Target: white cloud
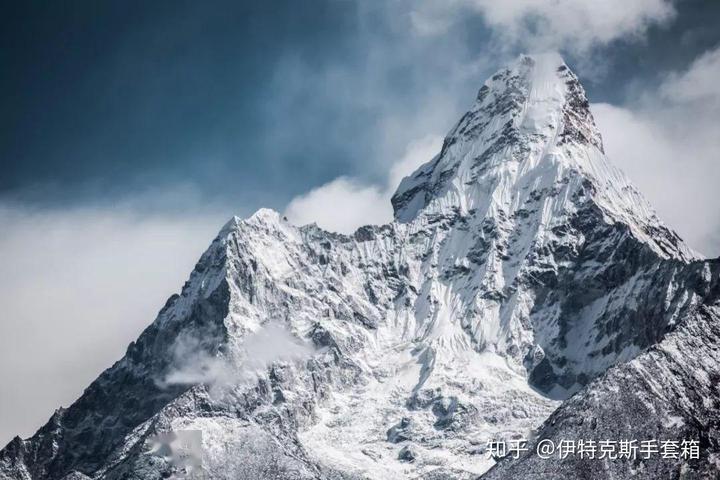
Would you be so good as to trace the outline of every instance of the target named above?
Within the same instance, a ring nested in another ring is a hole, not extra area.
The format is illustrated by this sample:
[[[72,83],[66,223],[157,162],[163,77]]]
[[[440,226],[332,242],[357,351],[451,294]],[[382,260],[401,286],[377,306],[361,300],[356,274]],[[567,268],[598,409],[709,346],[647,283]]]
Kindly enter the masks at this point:
[[[673,102],[704,101],[709,101],[716,104],[720,102],[720,86],[718,82],[720,78],[720,48],[706,52],[694,61],[687,71],[670,75],[661,87],[661,92],[666,99]]]
[[[344,233],[351,233],[360,225],[382,223],[391,217],[392,209],[390,203],[385,201],[385,193],[379,187],[363,185],[353,179],[345,177],[340,177],[332,181],[295,198],[291,200],[285,210],[285,215],[294,223],[302,225],[315,222],[321,227],[328,230]]]
[[[457,20],[469,11],[480,13],[488,25],[493,28],[504,41],[530,48],[536,51],[551,49],[583,50],[598,44],[605,44],[622,37],[642,35],[650,25],[667,21],[673,17],[675,12],[671,0],[559,0],[517,0],[509,1],[487,0],[455,0],[442,2],[432,0],[418,3],[415,10],[411,15],[412,24],[420,34],[431,35],[442,33],[452,26],[453,20]]]
[[[124,208],[78,209],[62,211],[38,211],[27,208],[0,204],[0,266],[0,303],[3,309],[0,331],[0,379],[0,444],[4,444],[17,434],[28,436],[44,423],[59,405],[69,405],[98,374],[122,356],[126,347],[154,318],[168,296],[177,291],[225,219],[218,215],[203,213],[181,216],[161,216],[157,214],[142,214]]]
[[[422,164],[430,160],[439,152],[442,142],[442,137],[437,135],[429,135],[409,144],[402,158],[390,167],[386,184],[382,186],[365,185],[354,179],[346,177],[340,177],[307,193],[294,198],[285,209],[285,215],[293,222],[301,225],[315,222],[324,229],[348,234],[354,232],[359,226],[386,223],[392,220],[393,213],[390,199],[403,177],[407,176]]]
[[[720,182],[720,137],[717,133],[720,122],[720,84],[711,81],[720,75],[720,48],[700,56],[686,71],[670,74],[656,92],[646,94],[638,104],[621,107],[598,103],[591,107],[604,139],[605,148],[611,160],[626,172],[655,207],[661,217],[693,247],[705,254],[712,256],[720,254],[720,211],[717,207],[717,186]]]
[[[294,336],[279,323],[270,321],[256,332],[251,333],[244,338],[237,351],[233,351],[234,358],[209,355],[202,347],[202,339],[189,336],[180,336],[173,346],[174,366],[168,374],[157,382],[160,387],[177,384],[204,384],[208,386],[212,395],[221,396],[230,388],[250,381],[266,371],[274,362],[295,362],[308,358],[317,350],[310,344]]]

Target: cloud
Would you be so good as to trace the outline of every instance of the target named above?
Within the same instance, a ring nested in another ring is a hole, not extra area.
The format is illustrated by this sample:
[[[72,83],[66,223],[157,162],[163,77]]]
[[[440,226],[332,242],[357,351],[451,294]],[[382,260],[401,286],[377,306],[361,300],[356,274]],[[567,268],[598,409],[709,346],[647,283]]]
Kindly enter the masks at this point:
[[[23,206],[0,203],[0,262],[3,274],[0,278],[0,304],[3,308],[0,333],[0,383],[3,387],[0,397],[0,444],[4,444],[17,434],[28,436],[44,423],[58,406],[71,404],[98,374],[122,356],[126,347],[154,318],[166,299],[182,285],[197,259],[226,219],[224,215],[211,212],[196,212],[179,215],[140,212],[123,206],[62,210],[38,210]]]
[[[328,230],[344,233],[352,233],[358,226],[370,224],[384,223],[393,214],[390,202],[386,200],[385,192],[376,186],[368,186],[360,184],[357,180],[345,177],[340,177],[330,182],[292,199],[285,210],[285,215],[293,222],[297,224],[306,224],[315,222],[321,227]]]
[[[706,101],[712,102],[716,108],[720,101],[720,87],[718,83],[720,76],[720,48],[703,53],[694,61],[687,71],[669,75],[663,84],[660,90],[664,98],[671,102],[683,102]]]
[[[508,1],[486,0],[464,0],[440,1],[433,0],[418,3],[411,15],[412,22],[418,33],[425,35],[436,35],[445,32],[466,15],[473,12],[481,14],[487,25],[493,28],[502,41],[536,50],[557,49],[581,51],[597,45],[604,45],[619,38],[631,36],[641,36],[651,25],[666,22],[674,17],[675,11],[671,0],[635,0],[630,2],[623,0],[520,0]]]
[[[430,160],[439,152],[442,142],[442,137],[438,135],[429,135],[410,143],[401,159],[391,166],[387,174],[387,180],[383,186],[365,185],[359,180],[347,177],[341,177],[292,199],[285,210],[285,215],[296,224],[316,223],[324,229],[348,234],[353,232],[360,226],[372,224],[383,224],[392,220],[393,214],[390,199],[403,177],[407,176],[422,164]]]
[[[245,337],[237,350],[232,352],[233,357],[211,356],[202,347],[202,339],[185,336],[179,337],[173,348],[174,366],[166,376],[157,383],[162,386],[178,384],[206,384],[212,393],[219,394],[223,392],[225,387],[231,387],[251,380],[259,373],[264,373],[274,362],[291,362],[309,358],[316,350],[309,344],[292,335],[286,328],[276,322],[269,322],[261,328]]]
[[[604,104],[593,104],[592,110],[603,136],[607,154],[612,161],[625,171],[656,208],[660,216],[692,246],[708,256],[720,255],[720,212],[717,208],[717,186],[720,181],[720,164],[717,160],[720,149],[720,137],[716,134],[720,121],[720,84],[711,80],[720,76],[720,48],[701,55],[687,70],[668,75],[656,91],[646,92],[636,103],[623,106]]]

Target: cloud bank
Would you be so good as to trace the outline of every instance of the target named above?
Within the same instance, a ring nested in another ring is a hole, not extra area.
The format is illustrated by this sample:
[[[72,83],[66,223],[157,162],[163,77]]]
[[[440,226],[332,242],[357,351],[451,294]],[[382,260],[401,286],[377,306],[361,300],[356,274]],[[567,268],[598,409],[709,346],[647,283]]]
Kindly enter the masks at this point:
[[[308,358],[316,351],[310,344],[295,337],[285,328],[276,322],[269,322],[257,331],[249,334],[244,338],[237,351],[233,351],[233,357],[211,356],[202,347],[202,339],[184,336],[177,340],[173,347],[174,366],[166,376],[158,381],[159,386],[182,384],[206,384],[212,394],[218,395],[223,393],[225,388],[242,384],[254,378],[259,373],[263,373],[275,362],[292,362]]]
[[[0,277],[0,305],[4,306],[0,326],[0,386],[0,443],[3,447],[14,435],[28,436],[44,423],[58,406],[71,404],[95,377],[123,355],[126,347],[154,318],[166,299],[180,287],[198,258],[225,220],[222,216],[204,212],[181,216],[156,213],[147,214],[124,208],[87,208],[58,211],[38,210],[16,205],[0,204],[0,263],[3,273]]]
[[[613,162],[625,171],[655,207],[663,220],[674,229],[693,247],[708,256],[717,256],[720,252],[720,211],[717,207],[717,183],[720,178],[720,162],[717,157],[720,150],[720,137],[718,130],[720,119],[720,53],[720,48],[702,54],[685,71],[669,73],[656,91],[645,92],[636,102],[623,106],[596,104],[591,107],[603,137],[607,154]]]
[[[403,177],[408,175],[421,165],[431,160],[440,150],[442,143],[442,136],[431,135],[414,142],[407,146],[405,153],[400,160],[393,164],[387,173],[387,178],[383,186],[367,185],[358,180],[343,176],[310,191],[291,200],[285,210],[285,215],[293,222],[301,225],[315,222],[321,227],[327,230],[350,234],[363,225],[387,223],[393,219],[393,213],[390,199]]]
[[[630,36],[640,37],[651,25],[665,23],[674,17],[675,10],[670,0],[635,0],[630,2],[623,0],[520,0],[507,1],[487,0],[455,0],[447,1],[432,0],[418,3],[411,15],[415,28],[420,34],[435,35],[445,32],[471,11],[480,14],[487,25],[493,28],[502,42],[536,51],[551,49],[582,51],[598,45],[605,45],[617,39]]]

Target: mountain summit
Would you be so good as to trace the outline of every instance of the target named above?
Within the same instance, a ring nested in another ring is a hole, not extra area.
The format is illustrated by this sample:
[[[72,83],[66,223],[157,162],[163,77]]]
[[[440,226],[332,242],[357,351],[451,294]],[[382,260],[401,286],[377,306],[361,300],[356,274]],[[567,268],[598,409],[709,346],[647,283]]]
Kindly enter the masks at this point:
[[[577,78],[556,54],[548,54],[532,57],[523,55],[512,65],[492,76],[480,90],[474,104],[447,136],[440,155],[402,182],[393,199],[397,220],[404,221],[411,219],[433,200],[438,203],[445,199],[462,198],[469,202],[476,197],[476,191],[468,191],[465,185],[474,186],[482,173],[512,163],[505,170],[534,170],[540,160],[549,164],[561,163],[565,166],[587,167],[592,159],[565,155],[559,147],[571,143],[580,148],[595,147],[601,154],[603,149],[600,135],[595,126],[584,91]]]
[[[352,236],[330,233],[313,226],[295,227],[270,210],[260,210],[247,220],[231,219],[204,253],[179,295],[174,295],[120,361],[104,372],[69,409],[61,409],[29,440],[15,439],[0,453],[0,479],[115,479],[194,478],[168,456],[147,453],[149,443],[172,432],[201,431],[203,474],[214,479],[383,479],[391,477],[432,479],[503,478],[577,478],[580,472],[593,471],[593,478],[664,478],[682,471],[698,479],[711,472],[718,454],[719,354],[718,262],[699,259],[657,216],[630,181],[607,161],[582,85],[558,55],[524,56],[486,81],[471,108],[446,137],[441,153],[403,180],[392,200],[396,219],[388,225],[360,227]],[[485,448],[488,441],[574,437],[599,440],[604,436],[639,439],[649,433],[665,439],[701,438],[702,457],[689,463],[681,458],[609,463],[575,456],[541,463],[531,449],[519,459],[492,457]]]
[[[636,235],[666,255],[689,259],[695,255],[658,220],[652,208],[621,171],[610,164],[604,154],[601,136],[594,122],[584,90],[577,77],[556,53],[532,56],[522,55],[510,66],[496,73],[481,88],[473,105],[446,137],[442,150],[436,157],[403,180],[392,200],[397,222],[408,222],[423,214],[431,215],[453,209],[465,214],[471,209],[484,208],[510,211],[518,209],[517,203],[528,202],[523,196],[541,186],[556,184],[564,179],[569,183],[586,181],[594,187],[594,199],[609,215],[633,227]],[[569,205],[557,204],[557,209],[568,209]]]

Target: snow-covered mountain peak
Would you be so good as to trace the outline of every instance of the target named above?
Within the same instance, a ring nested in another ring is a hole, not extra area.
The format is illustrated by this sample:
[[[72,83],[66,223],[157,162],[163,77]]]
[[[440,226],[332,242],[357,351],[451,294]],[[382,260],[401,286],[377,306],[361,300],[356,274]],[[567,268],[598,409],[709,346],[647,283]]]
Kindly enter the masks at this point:
[[[511,65],[500,70],[485,82],[471,108],[449,132],[438,155],[402,181],[392,199],[396,220],[400,223],[412,223],[420,226],[430,224],[439,216],[475,217],[478,222],[490,219],[506,222],[519,212],[545,212],[534,217],[540,231],[549,227],[548,221],[557,221],[573,214],[582,202],[589,201],[598,206],[611,220],[627,224],[636,237],[653,246],[660,254],[686,258],[696,256],[659,221],[653,209],[622,172],[612,165],[604,154],[601,137],[593,119],[585,92],[577,77],[567,66],[558,54],[522,55]]]
[[[173,474],[175,466],[144,452],[146,441],[167,431],[202,431],[204,470],[213,479],[266,478],[313,480],[408,478],[475,478],[496,462],[480,447],[489,441],[527,436],[562,401],[617,364],[632,360],[714,298],[720,264],[696,260],[679,238],[659,221],[643,197],[606,158],[584,92],[577,79],[557,55],[523,56],[487,80],[471,108],[446,137],[441,153],[402,182],[392,201],[397,219],[386,225],[360,227],[352,236],[328,232],[313,224],[297,228],[272,209],[261,209],[247,219],[232,217],[202,256],[179,294],[171,297],[150,326],[128,348],[126,356],[102,374],[71,407],[58,413],[32,439],[14,441],[0,452],[0,480],[147,479]]]
[[[562,130],[558,130],[561,142],[574,142],[593,146],[604,152],[601,136],[590,111],[589,104],[585,91],[577,77],[557,55],[545,55],[537,57],[523,57],[531,62],[535,61],[531,77],[531,88],[528,98],[528,110],[525,115],[524,126],[532,131],[542,127],[542,121],[550,125],[557,123],[562,124]],[[557,108],[560,103],[561,107]]]
[[[281,217],[279,213],[273,209],[267,208],[259,208],[254,214],[249,217],[248,221],[255,221],[265,223],[276,223],[281,221]]]
[[[402,222],[410,221],[435,200],[450,193],[442,205],[452,204],[464,212],[477,194],[472,187],[491,177],[513,172],[523,175],[533,170],[545,177],[560,175],[559,169],[583,170],[587,174],[598,169],[589,164],[603,152],[602,141],[589,109],[589,103],[576,75],[567,67],[559,55],[550,53],[532,56],[522,55],[511,65],[500,70],[485,82],[471,108],[452,129],[445,139],[441,152],[432,160],[402,181],[393,199],[396,219]],[[514,183],[503,182],[503,188],[512,187]],[[585,150],[579,156],[577,150]]]
[[[223,237],[230,233],[238,228],[239,224],[243,221],[239,216],[234,215],[225,223],[218,233],[218,237]]]

